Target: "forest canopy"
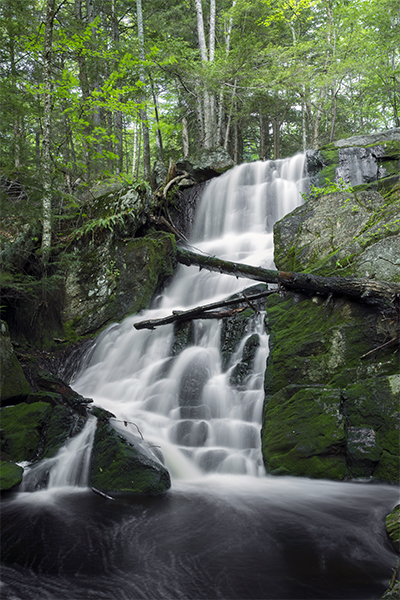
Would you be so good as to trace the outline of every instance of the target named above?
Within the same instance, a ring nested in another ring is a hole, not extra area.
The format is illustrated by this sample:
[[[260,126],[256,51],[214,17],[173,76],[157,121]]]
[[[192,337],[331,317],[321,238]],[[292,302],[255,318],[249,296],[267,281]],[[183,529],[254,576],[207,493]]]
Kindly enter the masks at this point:
[[[399,126],[400,10],[398,0],[138,0],[3,0],[0,7],[0,93],[2,113],[0,170],[9,176],[16,172],[40,176],[45,194],[57,180],[69,189],[77,182],[112,175],[150,180],[152,164],[158,159],[167,163],[202,148],[224,146],[236,162],[283,157],[359,133],[365,133]]]

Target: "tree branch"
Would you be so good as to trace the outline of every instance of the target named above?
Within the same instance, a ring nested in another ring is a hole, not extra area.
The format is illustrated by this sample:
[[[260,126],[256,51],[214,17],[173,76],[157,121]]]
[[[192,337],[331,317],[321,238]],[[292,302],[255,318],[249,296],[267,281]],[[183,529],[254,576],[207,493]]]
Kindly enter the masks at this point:
[[[200,306],[184,311],[176,311],[171,315],[162,318],[143,321],[133,324],[137,330],[146,329],[153,329],[158,326],[178,322],[183,322],[196,319],[208,319],[223,318],[232,315],[245,309],[247,307],[242,307],[238,309],[231,309],[227,311],[219,312],[211,312],[218,308],[234,306],[238,304],[248,304],[253,301],[260,299],[277,291],[266,290],[248,297],[243,292],[243,296],[239,298],[229,298],[222,301]],[[250,304],[253,310],[258,310],[254,306]]]

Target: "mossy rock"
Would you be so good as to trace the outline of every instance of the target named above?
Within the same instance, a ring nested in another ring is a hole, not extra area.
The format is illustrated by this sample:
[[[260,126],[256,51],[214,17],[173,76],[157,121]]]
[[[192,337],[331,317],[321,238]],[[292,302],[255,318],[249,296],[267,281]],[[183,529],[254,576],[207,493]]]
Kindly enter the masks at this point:
[[[340,390],[324,388],[320,386],[309,387],[287,386],[269,398],[266,403],[261,437],[264,462],[268,473],[283,474],[316,478],[343,479],[348,475],[345,453],[345,424],[341,409],[341,399]]]
[[[0,491],[10,490],[20,484],[22,480],[24,469],[18,465],[12,462],[1,460],[0,463]]]
[[[157,459],[150,449],[146,447],[144,443],[131,437],[127,439],[115,430],[110,423],[105,420],[99,421],[94,440],[91,461],[89,485],[104,493],[111,494],[154,495],[165,493],[170,487],[171,483],[168,471]]]
[[[4,321],[0,321],[0,401],[1,405],[12,404],[26,399],[31,392],[31,388],[25,376],[12,347],[7,325]]]
[[[61,405],[54,406],[45,434],[45,444],[42,456],[46,458],[54,456],[61,447],[72,437],[78,434],[83,428],[86,422],[86,418],[78,413],[70,407]]]
[[[267,328],[270,335],[269,342],[270,348],[265,379],[265,390],[267,395],[273,394],[289,384],[309,385],[320,384],[336,387],[345,387],[359,379],[373,376],[398,374],[399,354],[389,347],[381,349],[378,362],[373,352],[361,360],[364,355],[382,345],[391,334],[391,325],[377,309],[337,297],[327,304],[325,299],[319,296],[309,297],[299,294],[287,293],[285,300],[276,295],[269,297],[267,303]]]
[[[98,331],[111,321],[120,321],[127,316],[148,308],[155,293],[173,273],[176,265],[175,246],[175,239],[173,235],[162,232],[153,232],[145,237],[124,239],[117,238],[109,231],[102,243],[77,246],[77,260],[68,274],[65,286],[65,300],[62,316],[65,332],[71,341],[77,341],[79,337]]]
[[[9,455],[12,460],[17,462],[34,460],[40,454],[43,444],[43,438],[44,430],[50,420],[52,408],[48,403],[42,402],[38,402],[33,404],[22,403],[15,406],[3,408],[1,412],[1,423],[2,431],[1,450]]]
[[[348,453],[352,476],[366,476],[365,465],[370,462],[375,462],[375,468],[369,473],[374,479],[391,482],[398,482],[400,478],[400,414],[399,410],[400,388],[400,373],[387,377],[376,377],[364,380],[349,386],[343,391],[344,399],[343,408],[347,422],[351,425],[349,432],[354,430],[363,433],[353,445],[348,443]]]
[[[394,509],[386,518],[386,529],[390,540],[395,550],[400,554],[400,503]]]
[[[385,198],[376,191],[362,191],[353,194],[339,192],[311,199],[278,222],[274,225],[275,262],[279,270],[299,272],[312,272],[320,275],[329,276],[333,275],[365,277],[374,276],[377,280],[398,281],[399,264],[397,260],[399,253],[398,235],[400,231],[400,200],[394,196]]]

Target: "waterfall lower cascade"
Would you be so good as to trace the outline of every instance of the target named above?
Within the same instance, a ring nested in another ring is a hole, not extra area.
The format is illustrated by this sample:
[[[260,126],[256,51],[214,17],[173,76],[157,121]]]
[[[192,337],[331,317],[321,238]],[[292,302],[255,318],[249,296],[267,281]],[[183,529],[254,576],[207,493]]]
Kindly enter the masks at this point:
[[[173,325],[161,327],[154,331],[136,331],[133,326],[136,321],[164,316],[175,310],[181,310],[221,300],[255,283],[200,270],[196,267],[180,267],[171,286],[160,300],[158,308],[125,320],[121,325],[113,326],[99,340],[90,365],[74,384],[75,389],[115,415],[119,421],[130,422],[131,433],[137,434],[137,426],[146,440],[161,447],[172,477],[185,478],[207,472],[258,475],[263,472],[260,450],[260,428],[263,399],[263,379],[268,349],[268,341],[264,330],[262,314],[255,316],[248,325],[246,335],[225,370],[221,358],[221,320],[194,321],[193,343],[171,361],[171,352],[174,336]],[[301,193],[306,183],[304,172],[304,155],[297,155],[290,159],[243,164],[209,183],[198,207],[190,243],[198,251],[220,258],[273,269],[273,224],[301,203]],[[229,384],[230,372],[240,358],[246,340],[254,333],[259,333],[260,343],[254,362],[253,372],[243,391]]]

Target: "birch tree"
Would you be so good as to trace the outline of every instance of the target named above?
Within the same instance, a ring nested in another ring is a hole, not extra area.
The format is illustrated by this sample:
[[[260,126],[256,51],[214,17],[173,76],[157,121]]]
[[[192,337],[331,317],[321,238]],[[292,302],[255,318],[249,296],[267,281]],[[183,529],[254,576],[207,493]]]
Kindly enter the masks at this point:
[[[43,83],[44,93],[43,97],[44,101],[43,124],[42,149],[41,166],[43,182],[43,194],[42,205],[43,209],[42,220],[42,259],[45,265],[49,260],[51,245],[52,223],[52,203],[51,180],[52,173],[51,162],[52,118],[52,57],[53,29],[55,13],[55,0],[47,0],[46,7],[45,29],[43,55]]]
[[[146,106],[146,100],[145,89],[146,81],[144,64],[145,58],[144,33],[143,21],[142,4],[141,0],[136,0],[137,8],[137,19],[139,48],[139,57],[142,62],[140,69],[140,78],[142,85],[143,94],[142,95],[142,106],[139,111],[140,118],[142,123],[143,145],[143,154],[144,176],[145,180],[150,181],[151,177],[150,150],[150,142],[148,120]]]

